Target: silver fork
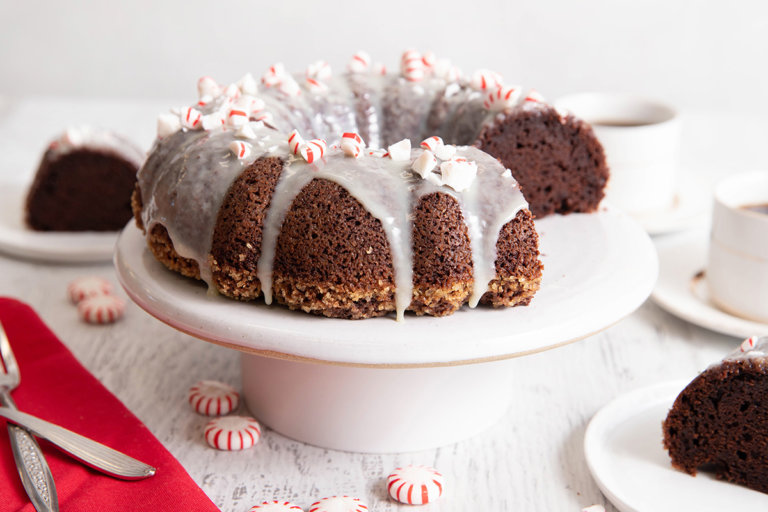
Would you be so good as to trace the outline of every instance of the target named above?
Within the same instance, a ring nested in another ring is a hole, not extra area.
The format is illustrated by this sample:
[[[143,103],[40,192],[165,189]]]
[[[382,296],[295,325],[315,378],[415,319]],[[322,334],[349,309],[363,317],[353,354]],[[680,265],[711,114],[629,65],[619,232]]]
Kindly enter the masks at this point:
[[[33,505],[38,512],[58,512],[59,508],[57,495],[51,471],[35,439],[27,430],[14,425],[8,424],[8,431],[12,450],[23,486]],[[11,409],[17,410],[16,406],[9,393],[19,385],[20,379],[19,368],[4,330],[0,323],[0,362],[4,371],[0,373],[0,404]]]

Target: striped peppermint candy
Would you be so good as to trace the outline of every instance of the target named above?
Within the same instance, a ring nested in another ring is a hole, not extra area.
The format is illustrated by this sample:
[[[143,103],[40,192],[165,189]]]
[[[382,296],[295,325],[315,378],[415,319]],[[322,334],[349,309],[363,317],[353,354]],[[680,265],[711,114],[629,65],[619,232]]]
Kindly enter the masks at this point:
[[[71,301],[76,304],[89,297],[101,295],[110,295],[113,290],[112,284],[107,280],[103,278],[94,276],[88,276],[75,279],[67,286],[67,292]]]
[[[179,115],[172,113],[161,113],[157,119],[157,134],[158,138],[164,138],[180,130],[182,126]]]
[[[422,54],[421,59],[424,66],[426,70],[430,70],[436,65],[437,59],[433,52],[428,50]]]
[[[264,74],[261,79],[262,82],[265,86],[270,87],[276,86],[282,83],[283,79],[287,74],[283,64],[281,63],[276,63],[268,68],[268,69]]]
[[[411,505],[421,505],[434,501],[442,495],[444,486],[444,476],[433,468],[421,465],[410,465],[396,469],[388,476],[387,485],[389,494],[395,501]]]
[[[222,382],[207,380],[196,382],[189,390],[188,395],[188,401],[194,410],[200,414],[210,416],[222,416],[228,414],[239,407],[239,393],[231,386]]]
[[[226,126],[227,118],[225,112],[220,111],[216,111],[209,114],[203,115],[201,119],[202,128],[207,131],[209,131],[222,128]]]
[[[286,74],[283,78],[278,87],[281,92],[287,96],[293,97],[301,95],[301,89],[298,83],[292,76]]]
[[[470,84],[475,90],[484,90],[495,89],[503,85],[503,81],[501,75],[493,71],[485,69],[479,69],[473,75]]]
[[[535,89],[531,89],[525,98],[525,101],[528,102],[543,103],[546,101],[544,97],[537,91]]]
[[[261,436],[261,428],[257,421],[253,418],[240,416],[224,416],[212,420],[205,426],[205,439],[210,446],[219,450],[234,451],[246,449],[255,445],[259,440]]]
[[[247,73],[236,83],[241,92],[245,95],[249,95],[253,96],[257,94],[258,90],[258,84],[256,80],[251,73]]]
[[[349,72],[354,73],[358,73],[367,72],[371,63],[371,59],[368,53],[363,51],[359,51],[354,54],[348,63],[347,68]]]
[[[315,79],[321,81],[326,81],[330,79],[332,75],[332,71],[331,67],[327,62],[323,60],[319,60],[309,65],[306,70],[306,77]]]
[[[189,129],[195,129],[202,128],[201,121],[202,113],[196,109],[192,107],[185,107],[181,109],[180,118],[182,127]]]
[[[464,158],[458,157],[454,157],[453,159],[443,162],[440,167],[443,184],[448,186],[459,192],[469,189],[477,176],[477,164],[473,161],[468,161]]]
[[[364,141],[359,134],[352,132],[345,132],[342,136],[340,147],[345,155],[357,158],[361,155],[365,147]]]
[[[297,130],[295,129],[289,134],[288,141],[290,150],[294,156],[298,155],[301,147],[304,145],[304,141]]]
[[[256,113],[252,113],[250,119],[252,121],[258,121],[266,123],[272,123],[273,117],[271,113],[262,111]]]
[[[245,124],[249,121],[249,113],[244,109],[235,107],[229,110],[227,117],[227,122],[230,126],[237,127],[243,126]]]
[[[500,86],[493,92],[489,93],[484,103],[486,109],[494,111],[504,110],[517,104],[521,95],[521,90],[520,86]]]
[[[309,77],[305,79],[305,84],[308,90],[316,94],[321,94],[325,93],[329,90],[329,86],[323,82],[318,79],[314,78],[309,78]]]
[[[388,155],[392,160],[399,161],[405,161],[410,159],[411,149],[410,139],[404,139],[394,144],[387,147],[387,151]]]
[[[312,163],[322,158],[327,150],[327,144],[325,140],[321,139],[313,139],[307,142],[299,150],[301,155],[308,163]]]
[[[438,136],[432,136],[424,140],[420,143],[420,147],[427,149],[433,152],[437,151],[440,147],[444,146],[443,140]]]
[[[423,80],[425,77],[425,64],[422,55],[415,50],[411,49],[404,52],[401,58],[401,73],[404,78],[409,81],[415,82]]]
[[[249,509],[249,512],[282,512],[297,511],[302,512],[302,508],[288,501],[282,501],[274,500],[272,501],[266,501]]]
[[[435,154],[439,159],[444,160],[451,160],[454,156],[457,150],[455,145],[448,144],[439,147],[435,150]]]
[[[759,336],[751,336],[746,339],[741,343],[740,348],[740,352],[748,352],[754,349],[758,342]]]
[[[252,150],[252,146],[248,143],[243,141],[236,140],[231,142],[228,147],[231,152],[240,160],[248,158],[251,154]]]
[[[208,76],[204,76],[199,79],[197,84],[198,96],[200,99],[206,96],[214,98],[220,95],[222,88],[212,77]]]
[[[367,512],[368,508],[360,499],[344,495],[342,496],[334,496],[324,498],[310,505],[309,512]]]
[[[78,313],[83,321],[93,324],[105,324],[112,323],[120,319],[123,315],[125,308],[125,302],[118,297],[111,295],[96,295],[84,299],[78,303]]]

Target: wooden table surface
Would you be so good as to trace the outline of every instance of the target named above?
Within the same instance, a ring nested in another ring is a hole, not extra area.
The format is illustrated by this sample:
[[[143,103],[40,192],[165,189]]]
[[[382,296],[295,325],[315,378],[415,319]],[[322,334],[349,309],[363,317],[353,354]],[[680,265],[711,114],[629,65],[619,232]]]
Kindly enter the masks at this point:
[[[319,497],[345,493],[361,498],[374,511],[408,510],[386,498],[385,477],[395,467],[411,463],[432,465],[444,474],[448,482],[444,498],[419,510],[439,511],[576,511],[593,504],[602,504],[615,511],[598,489],[587,468],[582,446],[585,429],[591,417],[604,405],[626,391],[667,380],[688,379],[738,345],[739,339],[711,332],[682,321],[649,302],[621,322],[586,340],[521,359],[510,393],[516,398],[501,422],[473,438],[449,446],[415,453],[378,455],[340,452],[309,446],[267,430],[256,448],[242,452],[219,452],[206,447],[202,433],[206,419],[193,413],[185,401],[188,387],[199,379],[216,379],[239,386],[239,353],[192,338],[161,323],[130,302],[123,320],[109,327],[82,324],[65,294],[69,281],[84,275],[101,275],[118,284],[111,264],[85,265],[49,264],[0,255],[0,294],[28,302],[84,365],[151,429],[222,511],[243,512],[265,499],[289,499],[306,508]],[[119,129],[147,148],[153,139],[155,115],[169,103],[61,98],[25,98],[0,101],[0,179],[27,183],[48,140],[69,124],[87,123]],[[717,177],[740,169],[767,167],[764,141],[768,139],[768,121],[751,116],[719,112],[692,112],[684,116],[683,170],[707,186]],[[709,222],[704,213],[700,224]]]

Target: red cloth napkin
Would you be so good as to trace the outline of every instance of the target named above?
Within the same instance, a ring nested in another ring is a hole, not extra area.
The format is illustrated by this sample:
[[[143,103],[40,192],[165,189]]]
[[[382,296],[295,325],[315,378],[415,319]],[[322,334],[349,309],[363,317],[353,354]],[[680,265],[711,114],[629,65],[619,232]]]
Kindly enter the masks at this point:
[[[123,481],[106,476],[75,461],[44,440],[40,443],[54,477],[61,510],[66,512],[87,511],[218,511],[218,509],[194,482],[178,462],[128,409],[78,362],[71,353],[46,326],[30,307],[13,299],[0,298],[0,320],[4,326],[20,368],[21,384],[12,394],[21,411],[35,415],[98,441],[157,468],[156,476],[138,481]],[[0,424],[0,510],[35,512],[19,480],[10,447],[4,420]]]

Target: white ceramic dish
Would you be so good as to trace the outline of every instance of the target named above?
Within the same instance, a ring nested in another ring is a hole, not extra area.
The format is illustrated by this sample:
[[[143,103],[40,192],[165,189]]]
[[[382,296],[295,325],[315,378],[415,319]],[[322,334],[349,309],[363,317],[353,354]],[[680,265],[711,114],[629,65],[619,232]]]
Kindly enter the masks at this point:
[[[597,214],[546,218],[537,223],[545,268],[544,282],[531,306],[498,310],[486,308],[460,311],[447,318],[406,316],[405,322],[396,322],[393,316],[359,321],[321,318],[286,309],[207,296],[204,286],[166,270],[147,250],[141,233],[130,223],[118,241],[115,259],[118,276],[130,297],[149,313],[182,332],[243,351],[243,386],[247,406],[262,422],[289,437],[321,446],[352,451],[389,452],[418,450],[451,443],[474,434],[493,424],[506,410],[512,399],[515,358],[577,340],[604,329],[634,311],[648,297],[657,275],[655,250],[646,233],[627,215],[614,211],[603,211]]]
[[[700,472],[696,478],[672,468],[667,452],[663,447],[662,423],[679,392],[687,385],[687,380],[660,384],[634,391],[621,396],[601,409],[592,419],[585,434],[584,447],[587,464],[599,487],[609,500],[622,512],[677,512],[681,511],[764,510],[768,507],[768,496],[744,487],[717,480],[714,476]]]
[[[672,203],[669,207],[655,211],[631,214],[643,227],[651,235],[662,235],[699,227],[705,227],[709,221],[710,192],[704,184],[694,179],[684,179],[679,186]]]
[[[112,259],[118,232],[35,232],[25,227],[23,220],[23,205],[29,185],[13,182],[0,183],[0,251],[19,257],[41,261],[68,263],[86,263],[107,262]]]
[[[682,319],[711,330],[739,338],[744,338],[754,335],[768,334],[768,324],[748,320],[728,313],[720,309],[709,300],[709,294],[706,280],[703,274],[707,257],[708,231],[699,230],[692,232],[656,241],[660,267],[658,280],[652,294],[652,299],[663,308]]]

